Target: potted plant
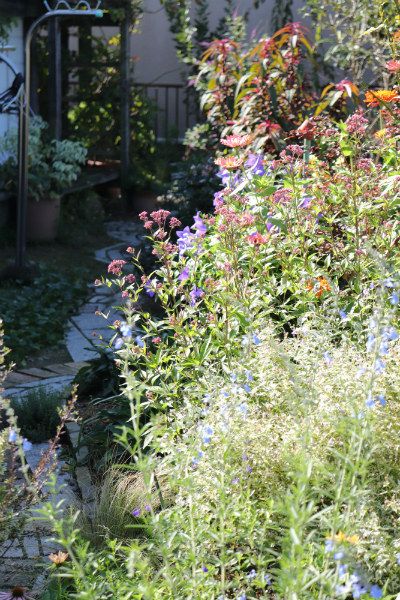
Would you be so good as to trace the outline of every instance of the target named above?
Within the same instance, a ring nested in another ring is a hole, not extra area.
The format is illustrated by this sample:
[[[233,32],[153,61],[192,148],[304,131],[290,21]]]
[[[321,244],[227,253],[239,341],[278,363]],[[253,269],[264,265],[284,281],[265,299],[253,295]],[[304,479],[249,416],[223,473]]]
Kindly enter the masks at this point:
[[[77,178],[86,159],[87,151],[81,143],[64,140],[50,140],[48,134],[48,125],[39,117],[34,117],[31,122],[30,129],[29,159],[28,195],[27,218],[27,238],[32,241],[52,241],[56,237],[60,213],[60,198]],[[6,188],[16,193],[18,160],[17,155],[17,134],[16,130],[9,130],[0,141],[0,155],[5,159],[0,166],[0,178],[6,182]]]

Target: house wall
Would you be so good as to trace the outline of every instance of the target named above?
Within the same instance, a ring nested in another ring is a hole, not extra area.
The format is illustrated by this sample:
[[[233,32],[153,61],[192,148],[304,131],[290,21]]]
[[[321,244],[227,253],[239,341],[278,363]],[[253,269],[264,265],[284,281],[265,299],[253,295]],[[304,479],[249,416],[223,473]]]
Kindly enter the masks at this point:
[[[7,58],[11,61],[19,72],[23,72],[23,25],[22,20],[20,17],[16,22],[10,33],[6,48],[10,48],[10,50],[3,51],[0,45],[0,54],[5,54]],[[14,77],[13,73],[11,71],[4,63],[0,62],[0,92],[5,90],[12,84]],[[0,136],[4,134],[8,129],[17,126],[17,115],[5,115],[0,113]]]
[[[168,20],[164,10],[159,0],[144,0],[145,11],[139,33],[132,36],[131,45],[131,53],[137,58],[135,70],[135,79],[142,83],[182,83],[182,66],[177,61],[174,43],[169,28]],[[248,25],[249,35],[256,35],[271,34],[271,15],[275,0],[267,0],[256,10],[252,8]],[[210,1],[210,21],[211,29],[215,28],[223,14],[225,2],[221,0]],[[237,0],[238,12],[242,14],[249,8],[253,6],[253,0]],[[293,4],[295,20],[301,20],[297,10],[302,5],[302,0],[294,0]]]

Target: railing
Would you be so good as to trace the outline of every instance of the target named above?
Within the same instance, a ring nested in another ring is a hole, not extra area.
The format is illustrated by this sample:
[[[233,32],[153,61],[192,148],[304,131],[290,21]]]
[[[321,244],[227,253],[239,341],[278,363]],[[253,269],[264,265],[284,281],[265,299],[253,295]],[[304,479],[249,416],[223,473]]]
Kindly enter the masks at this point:
[[[182,140],[187,129],[195,124],[199,119],[199,111],[194,90],[179,84],[135,83],[138,88],[143,90],[144,94],[152,103],[154,107],[154,122],[153,127],[157,140],[162,141],[169,139],[178,140]]]

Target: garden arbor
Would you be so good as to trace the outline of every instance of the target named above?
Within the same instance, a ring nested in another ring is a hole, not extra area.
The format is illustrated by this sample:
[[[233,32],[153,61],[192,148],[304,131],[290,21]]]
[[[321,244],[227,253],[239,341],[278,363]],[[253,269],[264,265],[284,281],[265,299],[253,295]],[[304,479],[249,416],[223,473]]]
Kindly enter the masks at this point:
[[[69,28],[90,22],[90,18],[101,18],[102,25],[120,27],[121,36],[120,69],[120,94],[121,100],[120,117],[120,171],[122,188],[126,187],[127,175],[130,165],[130,125],[129,120],[131,91],[130,68],[130,49],[129,45],[132,14],[130,2],[123,3],[123,7],[119,9],[117,22],[111,12],[114,3],[110,1],[104,7],[104,11],[100,8],[101,0],[39,0],[27,3],[20,0],[0,0],[0,13],[8,16],[23,17],[24,41],[25,82],[19,104],[20,121],[19,126],[19,163],[17,228],[16,271],[21,272],[25,266],[26,244],[26,206],[29,193],[28,184],[28,164],[29,120],[31,108],[37,109],[37,84],[35,74],[32,70],[36,65],[31,50],[31,44],[40,26],[48,25],[47,43],[49,50],[49,107],[47,116],[53,137],[60,140],[63,134],[63,99],[65,92],[63,85],[66,79],[62,59],[62,49],[67,49],[69,41]]]

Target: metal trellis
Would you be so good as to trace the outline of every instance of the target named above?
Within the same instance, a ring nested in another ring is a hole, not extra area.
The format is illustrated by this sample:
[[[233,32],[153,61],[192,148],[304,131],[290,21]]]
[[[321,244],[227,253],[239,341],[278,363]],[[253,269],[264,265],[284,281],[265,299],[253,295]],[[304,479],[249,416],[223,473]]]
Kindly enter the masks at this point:
[[[30,105],[31,71],[31,43],[34,35],[40,25],[49,20],[61,17],[102,17],[101,0],[79,0],[75,2],[64,0],[56,0],[52,6],[50,0],[44,0],[44,5],[47,11],[32,23],[27,33],[25,41],[25,83],[19,96],[19,127],[18,160],[19,171],[18,176],[18,196],[17,229],[16,268],[18,272],[25,267],[26,243],[26,217],[28,193],[28,172],[29,166],[28,161],[29,139]]]

